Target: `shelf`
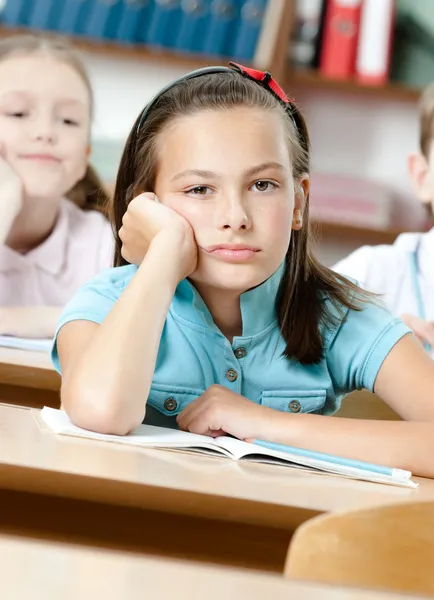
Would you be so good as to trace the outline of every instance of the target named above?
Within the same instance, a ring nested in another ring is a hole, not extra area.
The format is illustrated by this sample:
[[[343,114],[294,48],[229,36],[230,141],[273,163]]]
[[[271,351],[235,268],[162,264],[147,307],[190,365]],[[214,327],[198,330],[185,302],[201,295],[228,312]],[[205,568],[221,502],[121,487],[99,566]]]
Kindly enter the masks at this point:
[[[295,69],[288,69],[286,83],[286,87],[290,92],[294,89],[313,88],[318,90],[333,91],[367,97],[387,99],[397,101],[414,102],[418,100],[420,95],[420,90],[413,88],[406,87],[398,83],[390,82],[383,86],[373,86],[362,84],[354,80],[336,80],[325,78],[315,70]]]
[[[392,244],[398,236],[408,230],[397,229],[385,230],[378,230],[354,225],[334,223],[327,222],[313,221],[314,232],[317,233],[318,240],[321,241],[325,239],[336,238],[336,240],[341,240],[350,238],[355,240],[359,243],[371,245],[382,244]]]
[[[184,53],[144,46],[121,44],[114,41],[92,39],[83,37],[63,35],[59,32],[53,31],[37,31],[24,28],[19,29],[13,28],[8,28],[0,26],[0,38],[26,34],[57,35],[65,37],[78,49],[84,51],[102,55],[112,58],[125,59],[139,61],[141,60],[158,62],[162,66],[186,68],[184,69],[187,71],[212,65],[227,65],[230,59],[225,57],[198,55]]]

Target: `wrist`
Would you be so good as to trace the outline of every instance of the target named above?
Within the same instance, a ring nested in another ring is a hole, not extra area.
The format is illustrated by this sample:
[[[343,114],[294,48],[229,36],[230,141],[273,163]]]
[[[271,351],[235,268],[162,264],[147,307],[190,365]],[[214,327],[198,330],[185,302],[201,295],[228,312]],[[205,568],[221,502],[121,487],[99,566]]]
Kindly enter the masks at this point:
[[[156,256],[160,273],[176,280],[176,285],[190,273],[187,267],[191,253],[191,246],[192,242],[189,238],[192,232],[175,229],[174,230],[162,232],[155,237],[150,246],[147,255]]]
[[[163,245],[151,244],[142,262],[139,267],[138,272],[150,275],[155,279],[158,284],[162,284],[173,293],[180,280],[173,255]]]
[[[304,415],[283,413],[275,409],[264,407],[267,412],[266,418],[263,421],[263,433],[265,437],[261,439],[280,444],[296,446],[300,443],[300,438],[302,434]]]

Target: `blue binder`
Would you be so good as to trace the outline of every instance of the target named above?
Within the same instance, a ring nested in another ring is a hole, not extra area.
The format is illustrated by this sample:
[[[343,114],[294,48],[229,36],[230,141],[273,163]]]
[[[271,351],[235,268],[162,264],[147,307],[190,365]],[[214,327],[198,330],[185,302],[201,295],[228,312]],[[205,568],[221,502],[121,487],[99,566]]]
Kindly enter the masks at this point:
[[[82,35],[85,33],[87,24],[87,19],[93,4],[94,4],[94,0],[63,0],[62,5],[62,12],[59,20],[58,31],[65,34]]]
[[[245,0],[241,9],[241,17],[238,28],[235,35],[235,42],[231,54],[236,59],[250,61],[253,59],[255,52],[264,17],[265,9],[267,4],[267,0]]]
[[[233,42],[233,37],[237,27],[237,23],[240,15],[241,0],[212,0],[211,7],[211,17],[208,29],[204,31],[204,41],[203,50],[204,54],[224,56],[229,56]]]
[[[119,21],[123,8],[123,4],[122,0],[93,0],[92,5],[87,20],[87,24],[85,34],[89,37],[96,39],[115,39],[119,23]]]
[[[144,33],[148,21],[152,6],[151,0],[123,0],[123,6],[118,29],[116,35],[116,39],[123,43],[137,43],[142,41],[144,37]]]
[[[30,9],[33,3],[33,0],[6,0],[6,3],[3,9],[0,13],[0,20],[1,24],[7,27],[17,27],[27,25]]]
[[[182,15],[181,0],[153,0],[154,5],[151,15],[148,29],[145,42],[149,45],[160,47],[166,47],[170,48],[175,46],[177,36]]]
[[[183,0],[181,6],[183,12],[182,17],[174,46],[178,50],[188,52],[201,53],[204,43],[204,32],[210,24],[211,18],[211,0]]]
[[[30,13],[27,24],[31,28],[41,30],[56,30],[61,15],[62,7],[62,3],[57,0],[34,0],[29,9],[29,13]]]

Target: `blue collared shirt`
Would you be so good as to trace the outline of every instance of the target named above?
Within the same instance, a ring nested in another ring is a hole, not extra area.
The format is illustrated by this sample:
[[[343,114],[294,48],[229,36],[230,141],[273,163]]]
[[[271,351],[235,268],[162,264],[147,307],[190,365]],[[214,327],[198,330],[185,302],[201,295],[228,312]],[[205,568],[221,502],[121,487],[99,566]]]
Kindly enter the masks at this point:
[[[361,311],[343,309],[339,321],[333,329],[323,330],[324,358],[317,364],[306,366],[284,357],[285,343],[276,320],[275,301],[283,271],[283,264],[270,278],[261,285],[241,295],[242,335],[233,338],[232,344],[219,330],[201,297],[188,280],[181,281],[177,288],[164,325],[148,402],[161,415],[174,416],[213,384],[219,384],[260,404],[283,412],[332,414],[339,409],[342,398],[351,391],[364,388],[372,391],[379,370],[385,358],[397,341],[411,331],[379,303],[367,303]],[[104,271],[84,286],[65,308],[59,322],[58,331],[67,323],[74,320],[88,320],[99,324],[103,321],[137,271],[137,267],[130,265]],[[52,355],[54,366],[61,372],[55,342]]]

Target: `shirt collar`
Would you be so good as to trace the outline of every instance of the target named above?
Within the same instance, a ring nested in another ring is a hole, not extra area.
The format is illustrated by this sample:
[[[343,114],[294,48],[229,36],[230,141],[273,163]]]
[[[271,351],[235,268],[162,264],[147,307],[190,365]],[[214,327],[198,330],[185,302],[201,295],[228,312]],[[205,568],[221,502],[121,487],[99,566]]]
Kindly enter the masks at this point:
[[[274,274],[262,284],[242,294],[240,298],[242,319],[242,337],[251,337],[260,333],[276,321],[276,298],[284,270],[284,261]],[[176,289],[172,304],[172,309],[175,314],[197,325],[204,325],[222,335],[215,323],[205,303],[196,289],[186,278],[179,283]]]
[[[23,254],[4,246],[2,252],[2,260],[0,260],[0,271],[8,271],[28,267],[29,263],[44,271],[55,276],[60,273],[65,263],[68,243],[68,234],[70,222],[70,214],[69,206],[71,202],[63,198],[60,205],[59,213],[54,227],[48,238],[41,244],[27,253]]]

